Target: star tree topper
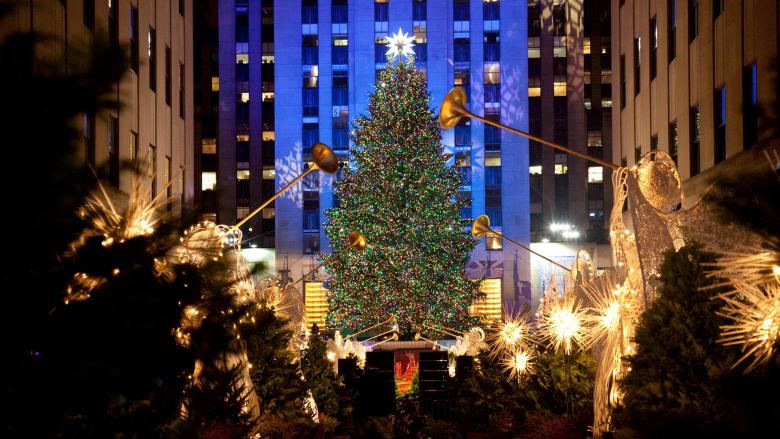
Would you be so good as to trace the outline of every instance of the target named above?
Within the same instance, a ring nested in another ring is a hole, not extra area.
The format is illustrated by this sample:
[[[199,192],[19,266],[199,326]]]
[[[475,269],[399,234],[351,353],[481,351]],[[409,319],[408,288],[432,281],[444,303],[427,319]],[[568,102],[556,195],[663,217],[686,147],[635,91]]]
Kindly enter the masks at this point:
[[[410,57],[415,55],[415,54],[412,48],[414,45],[414,37],[402,32],[400,27],[398,32],[393,34],[388,40],[388,44],[386,46],[389,48],[385,55],[392,59],[399,57]]]

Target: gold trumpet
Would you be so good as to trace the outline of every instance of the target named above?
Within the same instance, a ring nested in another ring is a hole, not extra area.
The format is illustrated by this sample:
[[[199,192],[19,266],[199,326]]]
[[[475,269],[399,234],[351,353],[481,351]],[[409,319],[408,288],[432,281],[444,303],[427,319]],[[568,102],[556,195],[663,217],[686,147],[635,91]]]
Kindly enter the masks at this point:
[[[315,170],[319,169],[329,174],[333,174],[337,172],[339,167],[339,162],[338,158],[332,150],[326,145],[322,143],[315,143],[312,147],[312,154],[313,164],[307,169],[274,194],[272,197],[256,208],[240,221],[233,226],[232,229],[237,229],[245,223],[282,194],[307,175]]]
[[[539,253],[524,245],[496,232],[490,228],[490,221],[487,215],[483,214],[476,218],[472,225],[471,233],[475,238],[480,239],[487,234],[491,234],[509,242],[551,263],[570,273],[570,269]]]
[[[439,122],[441,127],[446,130],[452,128],[464,117],[468,117],[513,133],[545,145],[585,159],[612,169],[619,169],[620,166],[572,149],[556,143],[548,141],[540,137],[510,127],[472,113],[466,109],[466,91],[461,87],[457,86],[450,90],[442,102],[440,109]]]
[[[428,339],[423,336],[420,332],[417,332],[414,337],[415,341],[419,341],[422,340],[430,343],[438,347],[443,350],[447,350],[448,349],[444,346],[433,340]]]
[[[430,325],[423,323],[420,327],[430,329],[439,333],[455,337],[463,337],[466,333],[456,330],[452,328],[441,326],[441,328]]]
[[[398,341],[399,337],[397,333],[395,333],[390,337],[386,339],[373,344],[367,348],[372,349],[384,343],[391,341]]]
[[[343,251],[347,250],[352,249],[362,252],[366,249],[367,245],[367,240],[361,233],[356,231],[353,231],[348,234],[347,241],[347,246]],[[285,287],[293,286],[321,268],[325,264],[322,262],[295,281],[287,283]]]
[[[356,337],[361,334],[368,332],[373,329],[389,323],[390,323],[392,327],[391,331],[386,331],[385,333],[396,331],[398,330],[398,327],[395,315],[391,315],[388,319],[384,321],[347,336],[344,340]]]

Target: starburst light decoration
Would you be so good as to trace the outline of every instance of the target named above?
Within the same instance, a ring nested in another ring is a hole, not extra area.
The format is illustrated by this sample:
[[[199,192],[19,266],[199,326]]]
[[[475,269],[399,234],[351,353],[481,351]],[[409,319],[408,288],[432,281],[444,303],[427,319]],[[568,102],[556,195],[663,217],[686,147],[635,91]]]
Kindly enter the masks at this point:
[[[544,311],[542,325],[542,331],[550,346],[557,350],[563,348],[565,354],[570,354],[575,346],[582,346],[585,339],[584,312],[580,305],[580,301],[568,293],[563,296],[547,303]]]
[[[529,350],[519,349],[511,354],[504,357],[502,364],[506,373],[508,371],[510,380],[515,379],[519,380],[527,374],[531,373],[533,369],[532,365],[533,353]]]
[[[775,353],[780,335],[780,283],[774,282],[763,285],[735,282],[734,285],[738,291],[737,295],[725,293],[719,296],[726,304],[718,314],[730,320],[729,324],[722,325],[720,342],[725,345],[741,346],[743,355],[737,360],[733,368],[752,357],[752,361],[748,365],[745,371],[748,372],[756,367],[769,361]]]
[[[488,338],[488,342],[490,349],[490,358],[496,358],[510,354],[521,348],[527,348],[532,342],[530,328],[527,317],[522,315],[513,316],[509,313],[505,312],[503,321],[497,323],[496,330],[492,332]]]
[[[414,45],[414,37],[403,32],[400,27],[398,32],[393,34],[388,40],[386,56],[392,59],[415,56],[415,54],[412,48]]]

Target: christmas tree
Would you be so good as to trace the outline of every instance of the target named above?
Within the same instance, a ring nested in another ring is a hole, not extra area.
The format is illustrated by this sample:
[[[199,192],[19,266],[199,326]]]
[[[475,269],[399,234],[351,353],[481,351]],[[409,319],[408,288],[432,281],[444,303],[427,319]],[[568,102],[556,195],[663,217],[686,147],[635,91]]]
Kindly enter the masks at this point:
[[[385,70],[381,72],[374,92],[370,97],[368,114],[355,119],[352,139],[355,146],[350,148],[351,167],[344,167],[343,177],[335,183],[335,192],[341,204],[327,211],[326,233],[333,247],[333,255],[323,256],[326,269],[333,277],[330,283],[328,322],[345,333],[356,332],[396,315],[402,334],[410,334],[414,325],[425,323],[464,329],[476,322],[467,309],[480,294],[478,282],[466,278],[465,267],[475,243],[465,231],[457,195],[461,180],[443,154],[440,129],[430,108],[430,98],[424,76],[415,68],[413,57],[403,61],[389,60]],[[346,235],[353,230],[361,232],[370,244],[364,253],[347,250]]]

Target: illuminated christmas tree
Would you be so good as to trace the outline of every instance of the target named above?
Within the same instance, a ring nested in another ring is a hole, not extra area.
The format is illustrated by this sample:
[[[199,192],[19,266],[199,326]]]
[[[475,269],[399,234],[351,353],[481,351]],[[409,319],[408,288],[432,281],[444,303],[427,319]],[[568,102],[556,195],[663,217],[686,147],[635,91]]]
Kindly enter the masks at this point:
[[[413,57],[395,62],[390,58],[385,70],[381,72],[374,93],[370,98],[368,115],[358,117],[354,123],[349,167],[344,166],[342,178],[334,184],[339,205],[327,211],[326,233],[333,247],[333,254],[324,256],[326,270],[331,274],[328,317],[329,324],[346,333],[356,332],[396,315],[402,335],[410,335],[414,326],[424,323],[464,329],[476,322],[467,309],[480,295],[478,283],[466,276],[465,267],[475,243],[468,234],[459,212],[462,204],[456,199],[461,180],[443,154],[441,132],[431,108],[425,77],[415,67]],[[346,241],[347,234],[353,230],[363,233],[369,244],[365,252],[348,251]],[[405,55],[400,49],[396,54]]]

